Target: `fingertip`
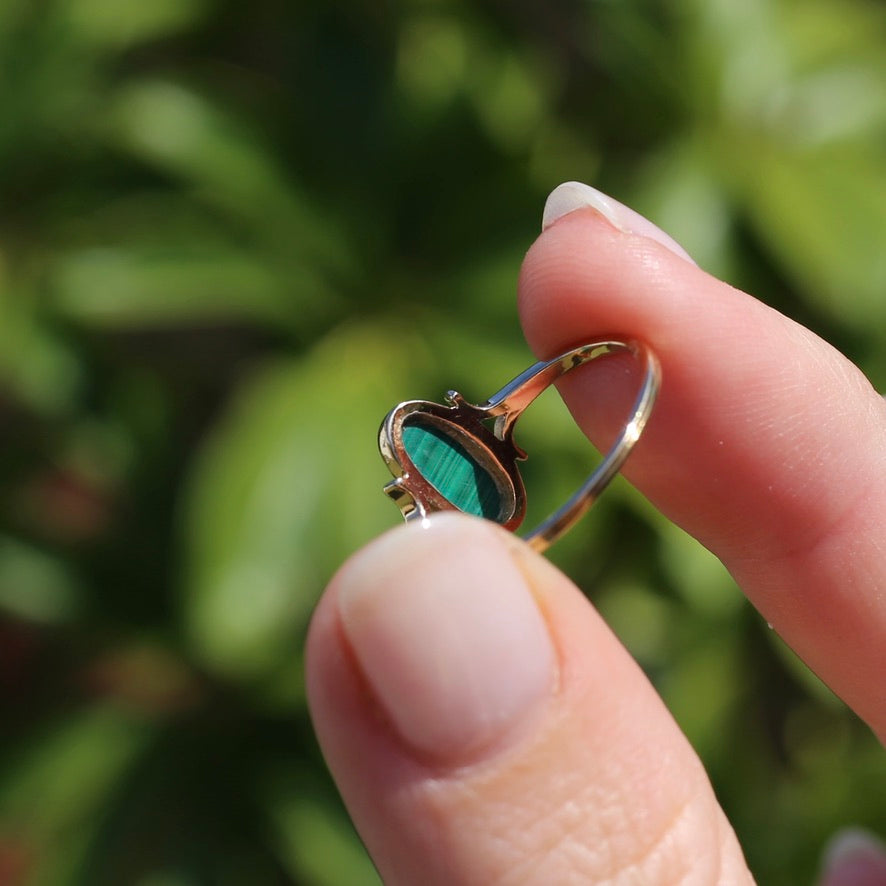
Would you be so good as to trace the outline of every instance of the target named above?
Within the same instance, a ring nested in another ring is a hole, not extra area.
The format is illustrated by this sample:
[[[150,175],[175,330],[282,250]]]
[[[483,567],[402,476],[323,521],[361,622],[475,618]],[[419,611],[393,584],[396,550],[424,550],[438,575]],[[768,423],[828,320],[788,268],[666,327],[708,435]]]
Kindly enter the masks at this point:
[[[433,516],[424,524],[387,534],[355,556],[336,578],[336,603],[343,637],[353,654],[355,663],[379,707],[404,745],[424,757],[460,764],[504,740],[549,697],[556,682],[556,657],[545,622],[500,530],[486,522],[453,512]]]
[[[433,519],[429,530],[408,526],[389,533],[353,557],[334,579],[314,618],[309,646],[309,698],[321,746],[358,829],[387,883],[497,882],[515,876],[527,884],[615,878],[625,858],[643,858],[650,877],[664,871],[743,869],[741,854],[724,828],[702,767],[646,679],[584,597],[555,567],[511,534],[475,518],[446,513]]]
[[[676,240],[651,221],[634,210],[595,188],[581,182],[569,181],[558,186],[549,194],[543,210],[542,229],[546,230],[567,215],[582,209],[590,209],[600,214],[611,224],[620,231],[645,237],[660,244],[682,259],[694,265],[695,261]]]
[[[869,674],[882,672],[886,604],[872,591],[886,582],[880,526],[886,503],[882,445],[886,432],[886,405],[857,367],[819,337],[769,306],[681,260],[648,238],[625,235],[589,208],[565,214],[536,240],[526,257],[520,277],[520,313],[527,339],[540,358],[604,333],[637,338],[651,347],[662,363],[662,393],[640,444],[623,473],[667,516],[720,557],[750,599],[793,649],[881,736],[886,729],[881,690]],[[601,364],[600,373],[570,374],[559,387],[571,411],[589,438],[601,444],[627,401],[625,385],[610,384]]]

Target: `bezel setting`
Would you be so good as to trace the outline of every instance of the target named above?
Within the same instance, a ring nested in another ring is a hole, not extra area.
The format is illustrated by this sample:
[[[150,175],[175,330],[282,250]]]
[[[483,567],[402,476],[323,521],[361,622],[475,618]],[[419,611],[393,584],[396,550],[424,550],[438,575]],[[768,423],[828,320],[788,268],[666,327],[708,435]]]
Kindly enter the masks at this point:
[[[444,397],[448,405],[422,400],[400,402],[385,418],[379,432],[379,450],[394,479],[383,490],[396,502],[406,521],[424,520],[435,511],[462,510],[420,470],[404,440],[404,428],[415,426],[431,429],[430,436],[447,438],[441,445],[450,451],[441,455],[433,470],[440,485],[449,485],[469,510],[477,504],[487,518],[488,490],[484,481],[472,489],[464,484],[464,472],[458,461],[482,470],[494,485],[500,504],[496,522],[513,532],[523,521],[526,511],[526,493],[517,464],[528,456],[513,440],[513,429],[522,412],[546,389],[566,373],[597,359],[612,354],[630,354],[643,365],[642,379],[629,416],[608,452],[576,492],[558,509],[524,537],[534,550],[543,551],[577,522],[616,475],[639,440],[652,412],[661,383],[661,368],[653,351],[632,339],[609,338],[577,346],[549,360],[535,363],[482,404],[472,404],[452,390]],[[415,450],[422,455],[421,442]]]
[[[516,463],[527,458],[526,453],[513,442],[512,428],[503,428],[497,421],[491,430],[487,425],[495,420],[484,407],[467,402],[458,392],[449,391],[445,399],[449,405],[420,400],[407,401],[397,405],[387,416],[380,429],[379,440],[380,451],[394,478],[383,489],[397,504],[407,521],[426,518],[431,512],[460,509],[432,484],[415,464],[403,441],[404,427],[415,424],[436,428],[465,449],[470,457],[489,475],[499,495],[500,504],[499,515],[495,521],[508,530],[515,530],[524,520],[526,508],[525,488]],[[496,436],[496,429],[502,430],[503,437]]]

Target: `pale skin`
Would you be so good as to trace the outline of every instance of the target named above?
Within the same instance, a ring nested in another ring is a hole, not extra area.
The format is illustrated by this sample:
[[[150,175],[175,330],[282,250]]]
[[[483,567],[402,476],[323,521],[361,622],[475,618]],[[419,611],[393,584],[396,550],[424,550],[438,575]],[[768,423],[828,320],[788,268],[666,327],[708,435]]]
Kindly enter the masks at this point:
[[[496,526],[448,513],[421,526],[398,527],[356,554],[333,579],[316,612],[307,647],[309,701],[324,755],[359,831],[386,884],[748,884],[754,882],[700,762],[642,672],[577,588],[542,557]],[[615,226],[595,209],[580,208],[554,220],[528,251],[519,280],[519,309],[527,340],[540,359],[608,334],[636,336],[654,349],[662,363],[664,385],[652,420],[623,473],[666,515],[717,554],[763,617],[883,740],[886,732],[886,403],[857,368],[817,336],[751,297],[712,277],[650,235]],[[576,420],[592,440],[605,443],[623,415],[638,381],[629,359],[614,358],[565,376],[560,389]],[[883,883],[833,873],[827,885]]]

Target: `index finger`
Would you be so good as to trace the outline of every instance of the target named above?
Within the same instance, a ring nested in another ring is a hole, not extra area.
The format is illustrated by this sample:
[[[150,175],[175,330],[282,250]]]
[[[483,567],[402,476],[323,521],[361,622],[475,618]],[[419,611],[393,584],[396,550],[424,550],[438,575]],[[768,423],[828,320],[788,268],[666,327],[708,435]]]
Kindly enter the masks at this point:
[[[809,665],[883,737],[886,733],[886,446],[886,404],[856,367],[821,339],[763,303],[715,279],[655,240],[616,228],[591,208],[566,213],[542,234],[529,251],[520,276],[520,310],[526,336],[541,358],[591,336],[617,333],[642,339],[654,349],[662,363],[664,382],[656,412],[624,473],[667,515],[719,556],[760,612]],[[562,394],[583,430],[598,443],[612,430],[635,382],[619,366],[600,384],[601,369],[569,375],[561,383]]]

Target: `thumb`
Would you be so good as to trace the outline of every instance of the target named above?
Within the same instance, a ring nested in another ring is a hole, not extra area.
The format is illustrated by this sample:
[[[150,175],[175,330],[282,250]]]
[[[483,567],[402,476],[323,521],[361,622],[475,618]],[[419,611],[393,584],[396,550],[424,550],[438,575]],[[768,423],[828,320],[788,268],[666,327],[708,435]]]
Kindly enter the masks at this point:
[[[313,619],[307,649],[309,703],[323,751],[359,831],[387,884],[594,883],[751,883],[740,849],[717,804],[702,766],[646,679],[583,596],[560,572],[514,537],[487,523],[452,513],[435,515],[426,527],[412,525],[393,530],[352,558],[333,580]]]

